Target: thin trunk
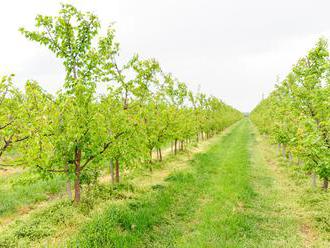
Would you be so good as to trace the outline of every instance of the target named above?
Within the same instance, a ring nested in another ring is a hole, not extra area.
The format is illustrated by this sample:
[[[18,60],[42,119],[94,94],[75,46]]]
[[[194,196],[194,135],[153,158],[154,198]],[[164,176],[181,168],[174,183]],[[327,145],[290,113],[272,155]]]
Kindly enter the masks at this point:
[[[284,143],[282,146],[282,154],[283,158],[286,158],[286,146]]]
[[[199,141],[199,134],[197,133],[196,138],[197,144]]]
[[[175,143],[174,152],[175,156],[177,153],[177,141],[179,140],[175,139]]]
[[[301,165],[301,161],[299,157],[297,160],[297,165],[300,166]]]
[[[149,167],[149,171],[152,172],[152,150],[154,149],[150,149],[149,153],[150,153]]]
[[[311,175],[311,184],[313,188],[316,188],[317,184],[316,186],[317,182],[317,177],[315,172],[314,171]]]
[[[292,165],[292,159],[293,161],[292,155],[291,151],[290,153],[289,151],[289,164]]]
[[[278,156],[280,156],[281,152],[281,144],[279,142],[278,147]]]
[[[110,163],[110,169],[111,183],[114,184],[115,183],[114,170],[113,165],[113,161],[111,158]]]
[[[123,105],[124,110],[127,110],[128,108],[128,91],[125,87],[125,94],[124,103],[124,107]]]
[[[162,161],[162,152],[160,147],[159,150],[159,161]]]
[[[120,179],[120,174],[119,161],[120,160],[116,159],[115,164],[115,182],[118,183],[119,183]]]
[[[323,180],[323,188],[326,192],[328,190],[329,182],[328,177],[325,177]]]
[[[159,150],[160,149],[156,148],[156,152],[157,156],[156,160],[159,160]]]
[[[80,202],[81,195],[80,188],[80,181],[81,163],[81,150],[79,149],[77,149],[75,153],[75,175],[74,186],[75,196],[74,201],[76,204]]]
[[[149,152],[149,164],[153,163],[152,162],[152,149],[150,149]]]

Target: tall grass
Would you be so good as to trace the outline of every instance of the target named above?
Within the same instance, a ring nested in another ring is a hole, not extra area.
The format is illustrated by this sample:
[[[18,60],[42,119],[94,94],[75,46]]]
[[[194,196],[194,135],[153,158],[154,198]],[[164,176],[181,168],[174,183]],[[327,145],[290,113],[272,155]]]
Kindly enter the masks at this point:
[[[57,176],[51,179],[45,180],[28,172],[18,173],[5,178],[1,176],[0,181],[0,217],[15,213],[20,208],[25,207],[38,202],[48,199],[50,195],[56,194],[64,189],[65,185],[65,180],[63,177]]]

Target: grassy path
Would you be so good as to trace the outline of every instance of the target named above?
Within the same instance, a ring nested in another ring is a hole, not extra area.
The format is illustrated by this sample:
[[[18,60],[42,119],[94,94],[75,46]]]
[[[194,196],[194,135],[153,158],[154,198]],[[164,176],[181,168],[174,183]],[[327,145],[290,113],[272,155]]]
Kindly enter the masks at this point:
[[[315,222],[311,216],[317,216],[319,220],[328,220],[327,201],[328,194],[322,194],[323,201],[318,204],[320,211],[315,208],[306,209],[300,203],[302,197],[310,196],[309,192],[304,196],[302,191],[293,182],[287,172],[280,169],[270,151],[272,147],[258,134],[251,123],[245,119],[227,129],[223,134],[204,143],[190,152],[168,160],[162,167],[155,170],[152,175],[144,174],[132,179],[129,184],[123,184],[109,191],[104,186],[100,187],[92,202],[96,207],[90,209],[89,201],[76,208],[67,202],[60,202],[32,215],[25,220],[16,221],[8,230],[0,235],[0,247],[151,247],[263,247],[330,247],[330,234],[325,230],[330,230],[326,221],[315,228]],[[321,193],[317,193],[317,199],[321,199]]]
[[[222,136],[217,143],[205,153],[195,155],[190,167],[185,170],[171,174],[166,181],[166,185],[160,185],[151,192],[147,192],[143,197],[122,204],[110,206],[107,211],[93,220],[80,231],[71,241],[71,246],[88,247],[255,247],[327,247],[327,243],[323,243],[316,238],[311,239],[310,235],[303,230],[306,224],[301,217],[301,210],[291,198],[287,198],[288,190],[283,189],[283,182],[278,182],[279,178],[266,163],[258,148],[254,131],[248,120],[244,120],[231,128],[227,134]]]
[[[64,195],[55,200],[43,201],[32,205],[33,209],[29,207],[28,211],[21,214],[15,213],[6,219],[0,217],[0,247],[59,247],[65,247],[65,242],[78,231],[83,226],[96,216],[102,214],[109,205],[126,204],[131,199],[136,199],[143,195],[154,191],[154,188],[159,188],[164,184],[168,184],[165,180],[169,175],[186,169],[188,169],[192,155],[208,150],[210,146],[217,142],[219,136],[200,142],[197,146],[190,144],[184,152],[180,152],[175,156],[171,154],[167,151],[163,151],[163,162],[154,164],[153,172],[151,173],[142,169],[136,169],[125,175],[120,185],[110,186],[110,177],[105,175],[100,178],[101,184],[83,194],[82,203],[77,207],[73,206]],[[222,133],[227,133],[227,129]],[[0,206],[2,200],[0,198]]]

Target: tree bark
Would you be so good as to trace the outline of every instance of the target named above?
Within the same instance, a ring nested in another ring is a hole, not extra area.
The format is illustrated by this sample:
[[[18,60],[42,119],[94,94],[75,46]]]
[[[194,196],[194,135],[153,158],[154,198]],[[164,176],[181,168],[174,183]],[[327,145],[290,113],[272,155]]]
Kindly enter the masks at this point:
[[[297,160],[297,165],[300,166],[301,165],[301,161],[299,157]]]
[[[111,158],[110,163],[110,169],[111,183],[114,184],[115,183],[114,170],[113,165],[113,161]]]
[[[281,152],[281,144],[279,142],[278,147],[278,156],[280,156]]]
[[[328,177],[325,177],[323,180],[323,188],[326,192],[328,190],[329,182]]]
[[[120,179],[120,174],[119,161],[120,160],[116,159],[115,164],[115,170],[116,176],[115,174],[116,178],[115,179],[116,183],[119,183]]]
[[[75,153],[75,175],[74,186],[75,196],[74,201],[76,204],[80,202],[81,195],[80,188],[80,181],[81,163],[81,150],[79,149],[77,149]]]
[[[292,157],[292,153],[290,152],[289,152],[289,164],[292,165],[292,159],[293,161]]]
[[[152,149],[150,149],[149,152],[149,164],[152,164]]]
[[[162,152],[160,147],[159,150],[159,161],[162,161]]]
[[[282,144],[282,154],[283,158],[286,158],[286,145],[284,144]]]
[[[174,152],[175,156],[177,153],[177,141],[179,140],[175,139],[175,143]]]
[[[316,180],[317,182],[317,177],[315,172],[314,171],[311,175],[311,183],[313,188],[316,188],[317,184],[316,186],[317,183]]]
[[[157,158],[155,159],[159,160],[159,149],[157,147],[156,150]]]

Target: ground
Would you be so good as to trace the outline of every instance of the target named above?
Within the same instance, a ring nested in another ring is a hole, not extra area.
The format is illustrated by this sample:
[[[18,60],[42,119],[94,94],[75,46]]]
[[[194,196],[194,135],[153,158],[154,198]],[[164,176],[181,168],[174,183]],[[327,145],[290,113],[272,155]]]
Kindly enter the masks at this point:
[[[2,227],[0,238],[0,247],[14,247],[20,244],[25,247],[47,245],[51,247],[63,245],[77,247],[262,247],[330,247],[330,222],[329,193],[316,189],[311,189],[306,175],[276,156],[275,148],[271,146],[266,137],[261,136],[247,118],[230,127],[221,134],[204,143],[197,148],[191,148],[190,152],[181,154],[177,157],[167,156],[164,162],[151,173],[138,173],[122,184],[113,188],[108,184],[91,193],[89,199],[84,199],[81,207],[75,207],[63,199],[43,202],[41,209],[17,217],[17,221]],[[103,177],[103,184],[109,181]]]

